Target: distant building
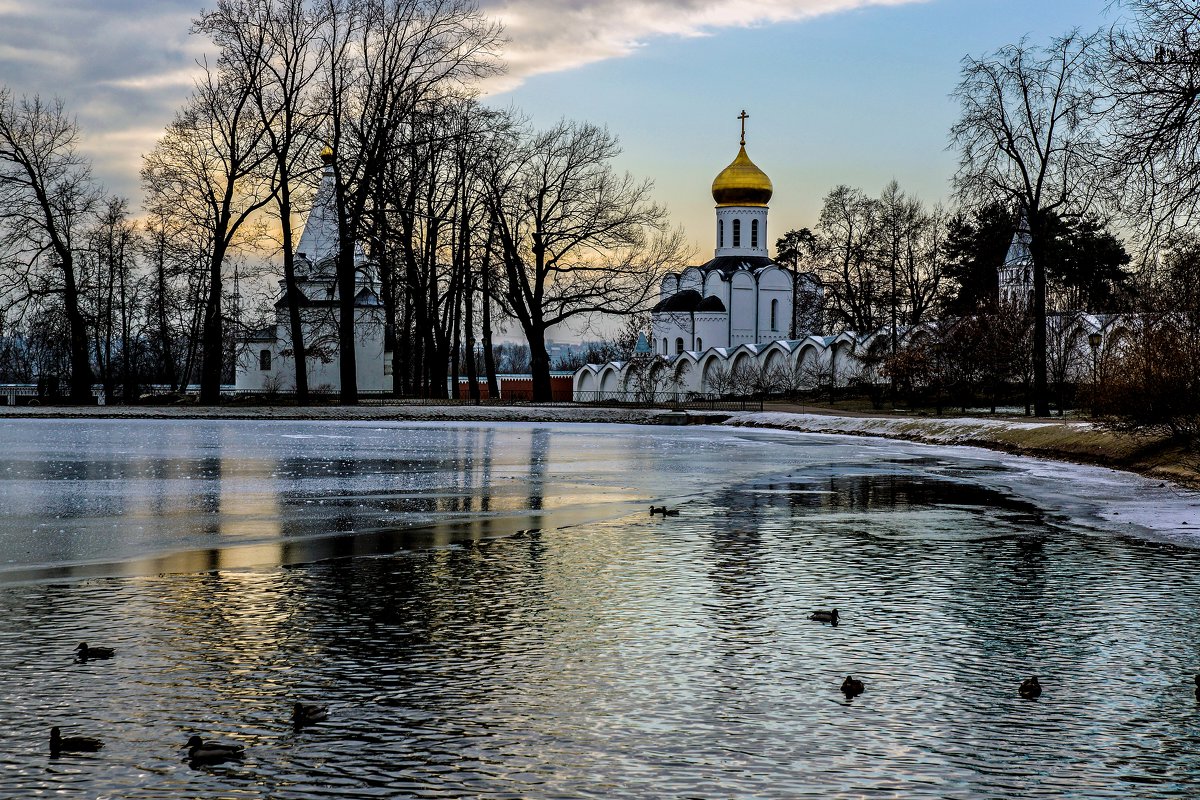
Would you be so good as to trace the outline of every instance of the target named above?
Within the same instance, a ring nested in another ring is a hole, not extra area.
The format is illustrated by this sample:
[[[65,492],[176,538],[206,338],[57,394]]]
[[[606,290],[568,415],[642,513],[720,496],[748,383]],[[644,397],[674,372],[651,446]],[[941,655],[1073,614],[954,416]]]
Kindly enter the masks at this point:
[[[1030,248],[1032,239],[1026,215],[1022,212],[1015,232],[1003,265],[998,270],[999,301],[1002,307],[1018,305],[1025,307],[1031,306],[1033,294],[1033,259]]]
[[[340,391],[339,326],[340,313],[336,269],[339,236],[335,204],[333,153],[328,147],[322,153],[324,168],[321,181],[298,245],[295,266],[297,286],[302,297],[301,312],[309,390]],[[390,391],[392,387],[390,344],[385,333],[385,317],[375,265],[367,259],[360,246],[355,246],[355,353],[358,390],[363,391]],[[295,366],[292,356],[290,317],[285,282],[280,279],[274,324],[239,341],[234,388],[242,391],[295,390]]]

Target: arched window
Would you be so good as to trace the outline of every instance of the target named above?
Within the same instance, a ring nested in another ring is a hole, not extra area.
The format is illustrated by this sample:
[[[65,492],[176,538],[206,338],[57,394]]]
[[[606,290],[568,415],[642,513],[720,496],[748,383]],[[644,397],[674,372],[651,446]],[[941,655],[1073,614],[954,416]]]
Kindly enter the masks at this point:
[[[759,221],[756,219],[751,221],[751,248],[758,248],[758,243]]]
[[[723,224],[723,220],[718,220],[718,247],[724,247],[724,239]]]
[[[668,340],[664,337],[662,341],[662,351],[663,355],[667,355],[669,351],[668,350]]]
[[[699,352],[703,352],[702,339],[698,338],[696,340],[696,350]]]
[[[676,355],[684,353],[684,340],[681,338],[677,338],[675,343],[676,347]]]
[[[740,247],[740,236],[741,232],[740,219],[734,219],[732,222],[732,246],[735,248]]]
[[[269,371],[271,368],[271,350],[265,349],[260,351],[260,370],[265,371]]]
[[[777,330],[777,323],[778,299],[772,299],[770,306],[770,324],[771,330]]]

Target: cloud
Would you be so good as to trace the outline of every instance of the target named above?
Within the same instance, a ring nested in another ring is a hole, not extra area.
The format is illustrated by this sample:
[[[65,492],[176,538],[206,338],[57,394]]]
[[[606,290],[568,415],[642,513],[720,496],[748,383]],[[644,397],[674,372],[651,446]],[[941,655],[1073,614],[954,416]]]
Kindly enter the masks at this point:
[[[660,37],[688,38],[711,35],[721,30],[797,21],[872,6],[890,6],[915,3],[925,0],[504,0],[484,4],[485,10],[503,23],[510,42],[505,51],[508,73],[489,87],[494,91],[510,90],[534,75],[571,69],[604,60],[627,56]]]
[[[83,133],[82,148],[96,160],[96,174],[111,190],[130,197],[138,196],[137,164],[186,97],[208,42],[188,33],[205,0],[0,0],[0,82],[19,93],[62,96],[77,116]],[[507,74],[487,87],[490,93],[505,91],[539,74],[561,71],[630,54],[659,38],[707,36],[723,29],[799,21],[816,16],[873,6],[906,4],[923,0],[483,0],[482,10],[503,22],[510,42],[504,54],[509,66]]]

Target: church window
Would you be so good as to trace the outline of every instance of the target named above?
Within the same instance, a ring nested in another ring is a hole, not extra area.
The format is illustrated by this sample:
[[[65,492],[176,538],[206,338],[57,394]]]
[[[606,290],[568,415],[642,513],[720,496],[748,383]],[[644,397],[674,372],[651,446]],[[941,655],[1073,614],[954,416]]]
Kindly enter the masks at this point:
[[[698,338],[696,340],[696,350],[698,351],[702,351],[703,349],[702,343],[702,339]]]
[[[740,238],[741,232],[740,219],[734,219],[732,222],[732,246],[735,248],[740,247]]]
[[[724,247],[724,239],[723,220],[718,220],[718,247]]]
[[[684,341],[681,337],[676,339],[675,346],[676,344],[676,355],[684,353]]]
[[[664,337],[662,341],[662,351],[663,355],[667,355],[669,351],[668,350],[668,340]]]
[[[777,325],[778,299],[772,299],[770,306],[770,324],[771,330],[777,330]]]
[[[259,353],[260,370],[265,371],[269,371],[271,368],[271,350],[265,349]]]
[[[758,243],[759,223],[757,219],[751,222],[751,248],[758,248]]]

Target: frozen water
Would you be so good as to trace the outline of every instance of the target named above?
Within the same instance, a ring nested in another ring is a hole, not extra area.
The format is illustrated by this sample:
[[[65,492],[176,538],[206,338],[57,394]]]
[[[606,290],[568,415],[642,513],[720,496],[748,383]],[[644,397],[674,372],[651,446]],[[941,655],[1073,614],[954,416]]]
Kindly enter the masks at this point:
[[[855,438],[730,429],[547,425],[5,421],[1,465],[0,707],[5,709],[0,798],[53,794],[137,798],[622,797],[1170,798],[1200,796],[1200,719],[1191,676],[1200,669],[1200,549],[1195,548],[1197,496],[1129,475],[964,449]],[[189,765],[180,747],[192,733],[246,744],[242,764]],[[101,753],[51,759],[46,740],[51,724],[108,741]],[[330,721],[296,733],[289,707],[297,699],[331,703]],[[117,648],[112,660],[75,663],[70,651],[81,640]],[[806,619],[814,607],[839,607],[843,622],[835,629]],[[1019,699],[1015,687],[1036,673],[1045,689],[1037,703]],[[850,702],[837,690],[847,673],[864,680],[867,691]],[[680,516],[650,518],[645,508],[666,501]]]

